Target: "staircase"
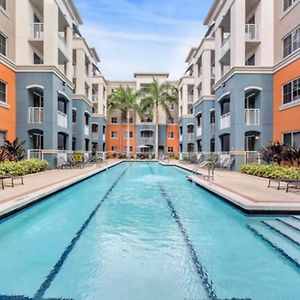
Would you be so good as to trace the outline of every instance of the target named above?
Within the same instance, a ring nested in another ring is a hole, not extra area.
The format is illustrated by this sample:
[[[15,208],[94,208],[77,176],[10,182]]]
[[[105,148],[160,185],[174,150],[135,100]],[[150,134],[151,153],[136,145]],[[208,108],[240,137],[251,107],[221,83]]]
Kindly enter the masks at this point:
[[[265,220],[255,223],[248,225],[249,230],[250,230],[258,237],[275,249],[282,255],[287,259],[300,268],[300,216],[292,216],[290,217],[279,217],[271,220]]]

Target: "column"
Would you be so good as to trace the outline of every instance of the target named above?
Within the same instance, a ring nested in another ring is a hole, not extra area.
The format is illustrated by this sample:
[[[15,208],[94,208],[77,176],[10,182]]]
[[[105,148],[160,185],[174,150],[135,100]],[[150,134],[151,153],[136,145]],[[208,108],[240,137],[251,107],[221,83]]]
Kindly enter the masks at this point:
[[[202,55],[202,72],[203,76],[202,77],[202,94],[205,95],[210,95],[211,93],[211,51],[209,50],[205,50]]]

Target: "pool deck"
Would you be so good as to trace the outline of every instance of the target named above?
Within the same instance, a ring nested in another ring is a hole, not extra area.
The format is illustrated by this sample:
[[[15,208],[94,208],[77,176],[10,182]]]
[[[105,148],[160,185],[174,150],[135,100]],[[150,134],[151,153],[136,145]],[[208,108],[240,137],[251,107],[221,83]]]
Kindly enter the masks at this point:
[[[246,213],[251,214],[300,214],[300,190],[291,189],[289,193],[285,193],[285,189],[277,190],[276,184],[268,188],[268,180],[235,172],[220,171],[216,171],[214,181],[208,181],[196,175],[189,175],[188,179],[200,186],[222,197],[229,203],[237,207]],[[99,166],[92,166],[81,169],[51,170],[41,173],[24,176],[24,185],[17,185],[13,188],[5,186],[5,190],[0,190],[0,220],[13,212],[17,211],[69,186],[74,184],[122,162],[123,160],[111,159]],[[164,166],[176,166],[189,171],[193,170],[194,165],[181,163],[176,160],[172,160],[168,162],[159,162]]]
[[[50,170],[35,174],[24,176],[24,185],[16,184],[14,188],[7,186],[6,185],[4,190],[0,189],[0,220],[13,212],[17,211],[34,203],[54,193],[94,175],[120,163],[122,160],[113,159],[108,161],[97,166],[96,165],[84,168],[56,170]]]
[[[197,175],[189,175],[189,179],[196,184],[203,187],[212,192],[224,198],[231,204],[237,207],[246,213],[251,214],[300,214],[300,190],[292,189],[287,193],[285,192],[285,188],[277,190],[277,184],[273,183],[269,189],[268,186],[268,179],[261,178],[236,172],[220,171],[216,171],[214,181],[204,179]],[[180,162],[173,160],[169,162],[159,162],[165,166],[177,166],[190,171],[194,169],[194,165],[178,163]]]

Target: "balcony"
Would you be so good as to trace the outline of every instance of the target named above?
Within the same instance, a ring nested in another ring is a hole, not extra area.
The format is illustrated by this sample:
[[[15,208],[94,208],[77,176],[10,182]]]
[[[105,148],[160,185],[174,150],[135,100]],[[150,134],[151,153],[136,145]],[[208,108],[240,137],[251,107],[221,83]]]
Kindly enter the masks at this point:
[[[197,136],[202,136],[202,126],[198,127],[197,128]]]
[[[65,58],[69,57],[68,56],[68,48],[65,40],[62,36],[61,37],[59,33],[58,35],[58,48]]]
[[[77,128],[76,123],[77,122],[73,122],[72,125],[72,133],[76,133]]]
[[[44,119],[44,109],[41,107],[29,107],[28,112],[28,121],[30,124],[34,124],[38,123],[39,124],[43,123]]]
[[[190,141],[194,141],[194,133],[188,133],[188,139],[189,143]]]
[[[65,113],[58,111],[57,112],[57,125],[61,127],[66,128],[68,127],[68,123],[67,116]]]
[[[259,25],[255,24],[246,24],[245,27],[245,41],[248,42],[256,42],[260,41],[260,30]]]
[[[221,59],[229,52],[231,43],[230,35],[228,35],[223,41],[220,51],[220,57]]]
[[[193,104],[194,100],[194,96],[190,94],[188,96],[188,102],[189,104]]]
[[[92,132],[92,139],[94,140],[98,140],[98,132]]]
[[[180,134],[179,139],[180,143],[181,142],[183,141],[183,137],[182,134]]]
[[[227,113],[221,116],[220,123],[220,129],[222,129],[229,128],[231,124],[230,125],[231,121],[231,113],[229,113],[231,112]]]
[[[260,109],[245,109],[245,124],[248,125],[260,125]]]
[[[103,135],[103,141],[106,141],[106,136],[104,132]]]
[[[142,143],[140,144],[147,145],[152,145],[154,144],[154,140],[153,137],[141,137],[140,142]]]
[[[215,134],[215,123],[210,123],[210,132],[212,135]]]
[[[98,93],[94,93],[92,96],[92,101],[94,102],[98,102]]]
[[[44,36],[44,23],[32,23],[31,26],[31,31],[30,38],[33,40],[43,40]]]
[[[84,128],[84,135],[88,136],[89,134],[89,125],[86,125],[85,123]]]

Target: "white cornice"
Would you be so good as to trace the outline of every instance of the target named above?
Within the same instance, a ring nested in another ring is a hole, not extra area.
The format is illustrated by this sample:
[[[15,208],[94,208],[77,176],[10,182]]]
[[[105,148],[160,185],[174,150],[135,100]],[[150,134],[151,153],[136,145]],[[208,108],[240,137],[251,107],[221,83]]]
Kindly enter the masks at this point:
[[[300,59],[300,49],[299,49],[282,60],[274,66],[274,73],[278,72],[281,69],[287,66],[297,60]]]
[[[16,65],[9,59],[5,56],[1,54],[0,55],[0,63],[4,65],[14,71],[16,71]]]
[[[193,105],[195,107],[205,101],[213,101],[215,100],[215,96],[213,95],[204,95],[200,97]]]
[[[92,107],[93,106],[93,102],[88,99],[85,95],[74,94],[72,97],[73,100],[82,100],[88,104],[88,105]]]

